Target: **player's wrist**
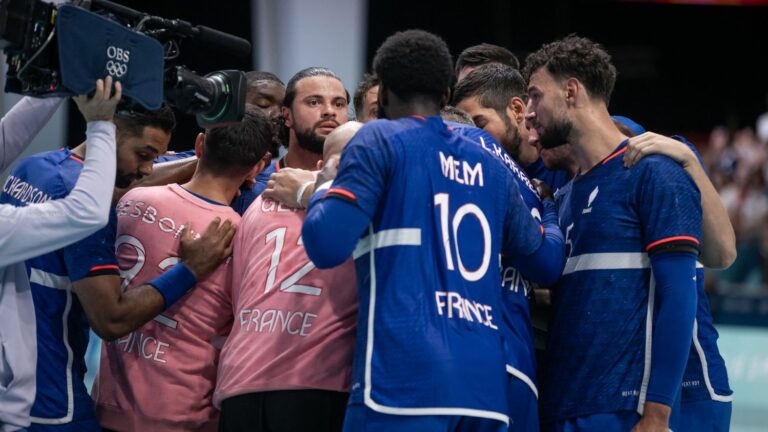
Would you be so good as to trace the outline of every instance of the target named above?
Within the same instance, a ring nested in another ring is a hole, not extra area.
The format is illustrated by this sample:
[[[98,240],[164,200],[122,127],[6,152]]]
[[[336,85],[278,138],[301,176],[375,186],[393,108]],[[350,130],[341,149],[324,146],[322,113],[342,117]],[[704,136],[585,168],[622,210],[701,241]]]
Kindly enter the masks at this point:
[[[165,308],[168,308],[186,294],[197,282],[197,277],[189,267],[183,263],[179,263],[147,283],[156,288],[164,298]]]
[[[671,407],[663,403],[650,401],[646,401],[642,417],[646,421],[653,425],[666,426],[668,425],[671,412]]]

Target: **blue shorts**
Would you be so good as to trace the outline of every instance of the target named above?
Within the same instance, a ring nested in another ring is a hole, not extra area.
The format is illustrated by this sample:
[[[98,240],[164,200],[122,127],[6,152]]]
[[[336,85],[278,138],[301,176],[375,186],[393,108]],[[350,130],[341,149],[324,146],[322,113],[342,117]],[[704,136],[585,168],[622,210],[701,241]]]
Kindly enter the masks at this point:
[[[437,415],[393,415],[376,412],[362,404],[357,403],[348,405],[343,428],[344,432],[390,432],[394,431],[401,432],[506,432],[508,426],[504,423],[496,420],[465,416]]]
[[[526,383],[513,375],[509,375],[509,403],[508,414],[510,418],[509,432],[539,432],[538,402],[535,394],[530,386]]]
[[[697,432],[701,431],[712,432],[729,432],[732,407],[732,402],[721,402],[710,400],[701,400],[699,401],[690,401],[681,403],[681,407],[679,412],[679,416],[673,415],[672,423],[676,425],[675,432]]]

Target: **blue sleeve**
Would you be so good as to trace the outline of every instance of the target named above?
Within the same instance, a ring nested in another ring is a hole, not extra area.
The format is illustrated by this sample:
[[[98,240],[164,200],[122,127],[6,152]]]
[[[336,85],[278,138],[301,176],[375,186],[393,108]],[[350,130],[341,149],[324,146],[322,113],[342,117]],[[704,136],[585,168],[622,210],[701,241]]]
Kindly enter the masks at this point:
[[[191,157],[195,156],[195,150],[194,149],[190,150],[172,154],[168,154],[160,155],[155,158],[154,163],[161,163],[174,161]]]
[[[92,276],[109,275],[119,275],[119,269],[115,251],[117,219],[115,210],[111,209],[108,224],[103,228],[82,240],[64,248],[63,255],[69,278],[73,282]]]
[[[684,137],[679,135],[675,135],[670,138],[672,138],[681,142],[687,145],[694,153],[702,167],[705,168],[705,165],[701,156],[694,144],[689,141]]]
[[[326,194],[345,200],[356,205],[367,215],[369,219],[373,219],[384,191],[386,181],[388,177],[388,165],[391,158],[390,151],[387,140],[376,126],[379,122],[375,124],[366,125],[356,134],[345,148],[342,153],[337,175],[331,187]]]
[[[543,205],[542,225],[545,234],[539,246],[533,253],[523,256],[511,256],[510,261],[513,267],[517,268],[525,278],[542,286],[551,286],[559,279],[565,264],[565,247],[563,235],[559,228],[557,221],[557,208],[552,200],[544,200]]]
[[[648,387],[647,400],[672,406],[680,388],[692,341],[692,335],[697,302],[696,285],[696,255],[692,253],[676,252],[653,254],[650,259],[655,283],[654,303],[656,304],[656,317],[652,336],[651,373]]]
[[[652,155],[641,160],[642,167],[634,183],[638,189],[636,207],[642,228],[644,248],[650,255],[667,250],[685,248],[692,251],[698,250],[702,233],[702,215],[700,193],[694,182],[678,164],[666,156]]]
[[[316,192],[311,199],[302,231],[302,238],[308,255],[318,268],[330,268],[343,263],[352,253],[359,239],[374,216],[384,191],[390,157],[386,140],[376,127],[379,122],[365,126],[356,134],[342,152],[338,173],[331,187],[326,191]]]
[[[354,250],[360,237],[371,221],[368,217],[356,204],[340,199],[335,199],[332,195],[325,199],[311,199],[309,208],[302,229],[302,239],[308,256],[318,268],[331,268],[341,264],[349,258]],[[314,195],[323,195],[325,191],[320,191]]]

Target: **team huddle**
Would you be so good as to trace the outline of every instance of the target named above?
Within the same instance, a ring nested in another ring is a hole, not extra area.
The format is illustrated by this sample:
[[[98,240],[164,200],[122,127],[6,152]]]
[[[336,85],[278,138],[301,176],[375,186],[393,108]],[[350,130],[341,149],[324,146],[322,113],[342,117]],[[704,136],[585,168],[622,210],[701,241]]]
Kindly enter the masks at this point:
[[[727,267],[734,258],[731,224],[690,143],[648,132],[629,118],[609,115],[608,106],[617,75],[607,51],[589,39],[572,36],[544,45],[525,59],[524,66],[505,48],[484,44],[466,49],[454,63],[445,41],[431,33],[413,30],[393,34],[382,44],[353,98],[357,121],[348,121],[350,97],[336,73],[318,66],[299,71],[286,84],[269,72],[249,72],[247,112],[241,122],[200,132],[190,152],[167,152],[175,121],[172,111],[114,111],[121,94],[110,95],[111,77],[98,88],[107,114],[97,119],[80,106],[89,123],[86,141],[78,146],[35,155],[22,161],[5,182],[0,203],[22,207],[65,198],[77,188],[102,128],[116,140],[115,188],[107,226],[77,242],[26,260],[35,314],[20,315],[26,344],[2,347],[35,356],[8,366],[23,382],[0,383],[0,430],[59,431],[667,431],[727,431],[729,426],[732,395],[705,294],[703,267]],[[85,354],[91,329],[105,341],[93,389],[84,386]]]

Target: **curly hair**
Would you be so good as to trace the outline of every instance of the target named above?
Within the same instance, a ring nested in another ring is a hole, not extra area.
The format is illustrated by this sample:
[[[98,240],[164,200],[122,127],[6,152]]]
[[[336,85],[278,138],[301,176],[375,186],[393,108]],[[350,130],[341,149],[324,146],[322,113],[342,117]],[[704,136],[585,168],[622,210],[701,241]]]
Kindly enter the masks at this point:
[[[454,78],[451,55],[445,41],[434,34],[421,30],[409,30],[391,35],[378,49],[373,61],[373,69],[383,85],[399,97],[404,99],[408,99],[418,96],[426,96],[430,98],[439,99],[453,83]]]
[[[457,104],[463,100],[472,97],[478,97],[480,104],[484,107],[491,108],[498,112],[503,112],[513,97],[518,97],[525,102],[527,98],[526,84],[520,73],[513,67],[497,63],[493,63],[480,66],[467,75],[463,80],[458,83],[454,91],[453,103]]]
[[[563,39],[543,45],[539,50],[527,56],[523,73],[527,82],[533,73],[543,67],[555,77],[560,79],[575,78],[581,82],[593,98],[599,98],[608,104],[616,81],[617,71],[611,62],[611,58],[601,45],[587,38],[570,35]]]
[[[512,52],[505,48],[500,46],[486,43],[472,46],[467,48],[461,52],[456,61],[455,72],[457,76],[464,67],[475,67],[491,63],[498,63],[510,66],[515,69],[520,69],[520,63],[518,59]]]

